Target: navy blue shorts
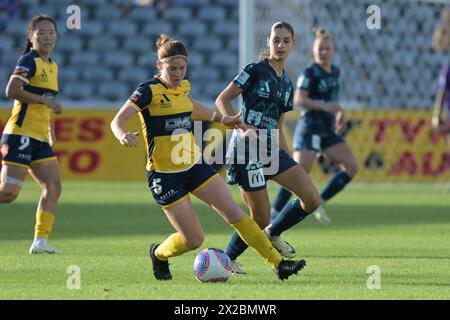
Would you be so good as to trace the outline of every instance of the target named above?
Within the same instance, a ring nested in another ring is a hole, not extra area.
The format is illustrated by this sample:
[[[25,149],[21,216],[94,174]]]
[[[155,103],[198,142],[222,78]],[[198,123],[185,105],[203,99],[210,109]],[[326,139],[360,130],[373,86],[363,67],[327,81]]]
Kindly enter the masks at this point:
[[[283,150],[279,148],[279,155],[277,164],[272,161],[271,163],[264,165],[259,162],[255,163],[249,162],[245,164],[238,164],[236,160],[232,163],[227,163],[227,183],[232,185],[237,184],[245,191],[253,192],[265,189],[267,185],[267,181],[298,164]]]
[[[332,130],[322,131],[318,132],[310,129],[305,126],[299,121],[297,124],[294,135],[293,149],[296,151],[313,150],[319,152],[325,150],[334,145],[344,142],[343,138]]]
[[[151,171],[147,171],[148,184],[151,192],[156,202],[164,209],[168,209],[176,204],[189,197],[189,193],[200,190],[215,178],[219,174],[210,165],[203,163],[198,163],[186,171],[174,173],[166,173]]]
[[[0,142],[2,154],[2,164],[7,165],[15,165],[29,168],[31,163],[57,159],[51,147],[48,142],[43,142],[27,136],[11,134],[3,134]]]

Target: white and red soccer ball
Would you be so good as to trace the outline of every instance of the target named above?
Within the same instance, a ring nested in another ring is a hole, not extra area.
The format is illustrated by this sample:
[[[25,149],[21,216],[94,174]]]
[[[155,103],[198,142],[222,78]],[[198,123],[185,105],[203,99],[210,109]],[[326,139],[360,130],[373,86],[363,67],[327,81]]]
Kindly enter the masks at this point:
[[[219,249],[213,248],[208,248],[201,251],[195,258],[193,267],[194,269],[194,273],[197,279],[202,282],[223,282],[227,281],[231,274],[231,261],[225,252]]]

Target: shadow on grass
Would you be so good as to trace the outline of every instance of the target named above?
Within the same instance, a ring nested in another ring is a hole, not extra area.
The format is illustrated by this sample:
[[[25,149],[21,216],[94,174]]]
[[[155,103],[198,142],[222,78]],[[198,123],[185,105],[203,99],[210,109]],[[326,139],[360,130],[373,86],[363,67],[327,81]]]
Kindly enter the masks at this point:
[[[152,203],[146,204],[67,204],[61,203],[58,209],[58,214],[55,226],[55,234],[60,238],[96,237],[117,236],[161,234],[166,235],[174,232],[163,212],[158,206]],[[313,217],[309,217],[299,225],[294,227],[298,230],[317,229],[324,231],[328,230],[341,231],[358,228],[369,228],[383,226],[396,226],[412,224],[442,224],[443,230],[448,230],[444,224],[450,224],[450,216],[448,208],[442,207],[424,207],[399,205],[394,207],[381,205],[375,206],[364,206],[334,205],[329,208],[328,212],[334,222],[328,227],[321,226]],[[34,219],[35,205],[27,203],[15,203],[8,205],[0,205],[0,214],[2,221],[0,225],[0,240],[29,239],[34,229]],[[219,215],[204,205],[195,205],[205,234],[216,234],[231,233],[232,229]]]

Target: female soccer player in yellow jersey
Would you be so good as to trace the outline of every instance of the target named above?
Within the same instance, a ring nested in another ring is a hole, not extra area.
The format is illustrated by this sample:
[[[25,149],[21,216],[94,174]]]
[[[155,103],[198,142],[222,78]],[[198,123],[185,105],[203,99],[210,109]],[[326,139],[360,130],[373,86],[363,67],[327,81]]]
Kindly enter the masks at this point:
[[[305,265],[304,261],[283,260],[262,231],[252,219],[245,215],[233,199],[225,183],[212,167],[202,161],[199,150],[194,141],[192,119],[222,122],[228,126],[239,128],[243,126],[239,115],[228,117],[212,111],[190,97],[190,82],[184,79],[187,69],[188,55],[184,44],[162,34],[157,41],[159,74],[152,79],[141,84],[115,116],[111,124],[112,131],[123,146],[135,148],[138,144],[137,133],[128,132],[125,128],[126,122],[137,113],[139,113],[148,154],[147,171],[148,183],[154,199],[162,208],[176,232],[160,244],[152,244],[148,250],[153,266],[153,274],[157,280],[168,280],[172,279],[168,264],[168,259],[198,248],[204,241],[203,231],[189,197],[191,193],[217,212],[238,232],[242,239],[255,249],[273,268],[279,279],[283,280],[296,273]],[[181,149],[177,148],[180,140],[187,141]]]
[[[58,65],[49,57],[55,47],[57,36],[56,23],[51,17],[40,15],[32,18],[29,23],[26,48],[19,60],[6,88],[6,95],[14,100],[14,105],[11,116],[4,129],[1,141],[2,164],[0,186],[0,203],[10,203],[17,198],[22,188],[23,182],[28,173],[32,176],[42,190],[36,213],[35,237],[29,251],[31,254],[38,253],[61,253],[48,245],[47,241],[53,226],[57,204],[61,191],[60,171],[58,162],[52,150],[54,135],[51,119],[53,113],[58,114],[62,112],[62,106],[54,99],[58,91]]]

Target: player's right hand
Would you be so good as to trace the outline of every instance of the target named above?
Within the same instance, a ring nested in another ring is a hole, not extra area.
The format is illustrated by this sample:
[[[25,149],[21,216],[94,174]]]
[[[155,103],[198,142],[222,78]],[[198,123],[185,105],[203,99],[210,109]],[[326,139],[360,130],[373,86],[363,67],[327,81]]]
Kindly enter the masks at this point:
[[[56,114],[61,114],[63,109],[62,105],[57,101],[56,100],[52,100],[48,99],[47,106]]]
[[[139,134],[139,132],[127,132],[120,137],[119,141],[121,144],[122,145],[126,147],[136,147],[139,145],[139,141],[137,137]]]
[[[431,125],[432,129],[436,131],[439,130],[441,123],[441,121],[439,117],[435,116],[433,116],[431,121]]]

